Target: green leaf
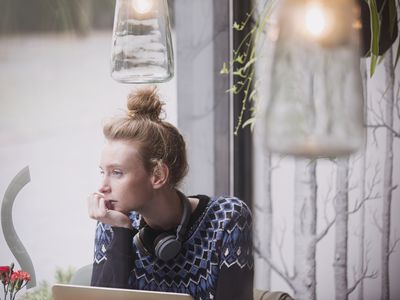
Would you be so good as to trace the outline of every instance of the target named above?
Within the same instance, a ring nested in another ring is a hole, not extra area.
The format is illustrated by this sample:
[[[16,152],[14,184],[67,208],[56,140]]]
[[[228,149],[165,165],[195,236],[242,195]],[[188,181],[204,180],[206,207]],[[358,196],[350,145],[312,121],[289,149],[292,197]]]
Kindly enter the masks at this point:
[[[371,55],[370,72],[370,76],[372,77],[375,71],[377,62],[377,58],[379,55],[379,50],[380,28],[380,24],[379,15],[375,0],[369,0],[368,3],[370,11],[371,36],[371,43],[370,47]]]
[[[372,77],[375,71],[377,63],[377,60],[378,56],[374,54],[371,54],[370,63],[370,77]]]
[[[255,63],[256,59],[257,58],[253,58],[249,60],[244,67],[244,70],[248,69],[251,65]]]
[[[255,101],[257,92],[257,89],[255,88],[253,88],[249,96],[249,100],[251,101]]]
[[[236,94],[238,90],[236,86],[237,85],[233,85],[232,87],[225,91],[231,93]]]
[[[251,130],[255,129],[254,128],[255,123],[256,121],[255,117],[252,117],[248,119],[242,124],[242,128],[244,128],[248,126],[250,126]]]
[[[370,11],[371,35],[371,54],[373,54],[377,56],[379,55],[379,49],[380,29],[380,24],[379,15],[375,0],[369,0],[368,4],[369,4]]]
[[[233,25],[233,29],[237,30],[238,31],[242,31],[244,26],[242,25],[240,25],[235,21]]]
[[[234,75],[235,84],[225,91],[236,95],[240,94],[240,99],[236,99],[242,102],[242,107],[238,117],[237,123],[234,127],[234,135],[238,135],[240,129],[247,126],[251,126],[252,131],[255,123],[255,111],[257,88],[256,86],[252,86],[251,83],[255,78],[254,64],[256,60],[257,56],[254,49],[254,45],[256,45],[260,38],[264,38],[263,32],[267,22],[277,2],[282,0],[270,0],[265,3],[260,14],[254,12],[258,12],[259,7],[255,5],[250,13],[246,13],[247,19],[239,23],[235,21],[232,26],[233,30],[242,31],[245,27],[249,29],[241,39],[239,45],[232,49],[233,57],[231,61],[229,61],[228,66],[223,65],[220,73],[224,74],[229,67],[229,72]],[[244,112],[249,108],[252,117],[244,122]],[[366,1],[370,0],[362,0]]]
[[[244,63],[244,59],[245,55],[243,54],[236,56],[234,60],[234,61],[239,63],[242,64]]]
[[[233,72],[233,75],[238,76],[240,76],[242,78],[246,78],[246,76],[243,72],[243,68],[244,67],[240,68]]]
[[[226,63],[224,62],[222,67],[220,71],[220,74],[229,74],[229,70]]]

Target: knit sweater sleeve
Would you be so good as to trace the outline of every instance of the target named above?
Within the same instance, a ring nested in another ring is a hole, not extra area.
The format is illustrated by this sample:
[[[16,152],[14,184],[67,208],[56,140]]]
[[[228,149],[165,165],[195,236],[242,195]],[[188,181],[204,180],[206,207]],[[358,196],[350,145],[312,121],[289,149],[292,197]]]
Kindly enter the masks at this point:
[[[225,234],[222,243],[220,258],[220,272],[218,278],[216,296],[216,300],[222,300],[226,299],[235,300],[244,300],[253,299],[253,267],[252,244],[252,217],[249,208],[242,202],[238,202],[234,210],[225,230]]]
[[[97,226],[95,241],[95,255],[93,265],[93,269],[91,281],[91,286],[96,286],[120,288],[129,288],[129,279],[130,273],[134,266],[134,255],[132,241],[136,231],[118,227],[112,227],[99,223]]]

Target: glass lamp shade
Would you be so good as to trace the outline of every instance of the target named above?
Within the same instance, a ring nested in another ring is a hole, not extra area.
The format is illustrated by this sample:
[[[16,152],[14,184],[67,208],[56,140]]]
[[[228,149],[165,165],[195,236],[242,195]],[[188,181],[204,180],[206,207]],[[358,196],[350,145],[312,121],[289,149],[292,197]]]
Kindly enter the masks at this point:
[[[117,0],[116,3],[112,42],[111,65],[111,75],[116,81],[124,83],[148,83],[165,82],[172,78],[174,71],[173,51],[168,10],[168,5],[166,0]]]
[[[279,34],[276,44],[271,78],[270,97],[265,116],[265,134],[266,146],[273,152],[309,157],[333,157],[350,154],[358,149],[364,138],[362,85],[360,69],[360,39],[359,10],[353,0],[283,0],[279,22]]]

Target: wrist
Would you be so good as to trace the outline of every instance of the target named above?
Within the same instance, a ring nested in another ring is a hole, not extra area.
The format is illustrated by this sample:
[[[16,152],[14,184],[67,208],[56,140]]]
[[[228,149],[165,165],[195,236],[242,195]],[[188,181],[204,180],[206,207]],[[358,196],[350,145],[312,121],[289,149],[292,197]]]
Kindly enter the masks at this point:
[[[116,227],[120,227],[128,229],[133,230],[132,224],[131,223],[129,219],[129,222],[123,222]]]

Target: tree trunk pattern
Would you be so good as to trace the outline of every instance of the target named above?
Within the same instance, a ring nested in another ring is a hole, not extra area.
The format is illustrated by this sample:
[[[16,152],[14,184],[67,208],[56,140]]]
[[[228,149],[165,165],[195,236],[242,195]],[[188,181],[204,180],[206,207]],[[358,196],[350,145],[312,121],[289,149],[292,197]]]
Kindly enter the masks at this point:
[[[384,165],[383,186],[382,228],[381,249],[381,300],[390,300],[389,266],[389,253],[390,241],[391,219],[392,184],[393,164],[393,134],[388,128],[386,131],[386,152]],[[394,73],[392,49],[389,49],[386,53],[384,62],[385,68],[387,87],[387,92],[385,112],[385,122],[389,128],[393,128],[394,89]]]
[[[297,300],[311,300],[316,299],[316,218],[316,205],[317,193],[316,170],[316,161],[305,160],[297,159],[295,164],[295,189],[294,212],[294,269],[295,279],[293,280],[294,292],[294,298]]]
[[[335,255],[334,262],[335,294],[335,300],[347,300],[348,298],[347,290],[348,286],[347,271],[347,250],[348,228],[348,209],[349,163],[348,157],[338,158],[336,190],[337,189],[335,205],[336,220],[335,223]]]
[[[271,154],[267,153],[264,156],[264,183],[265,189],[264,191],[265,195],[265,199],[264,204],[262,207],[265,216],[264,223],[264,235],[265,239],[263,239],[262,244],[262,251],[266,256],[271,258],[271,246],[273,227],[273,208],[271,190]],[[265,279],[265,285],[268,290],[271,286],[271,268],[269,264],[266,264],[264,271]]]
[[[358,242],[359,246],[358,265],[358,276],[362,276],[364,271],[365,253],[365,202],[360,209],[359,227],[360,233]],[[366,195],[365,191],[366,187],[366,162],[367,156],[368,134],[366,134],[363,149],[361,167],[361,187],[360,200],[362,201],[365,199]],[[366,61],[362,59],[361,64],[363,84],[364,111],[364,123],[367,124],[368,122],[368,114],[367,110],[368,98],[368,78]],[[364,300],[364,280],[362,279],[358,287],[357,292],[357,300]]]

